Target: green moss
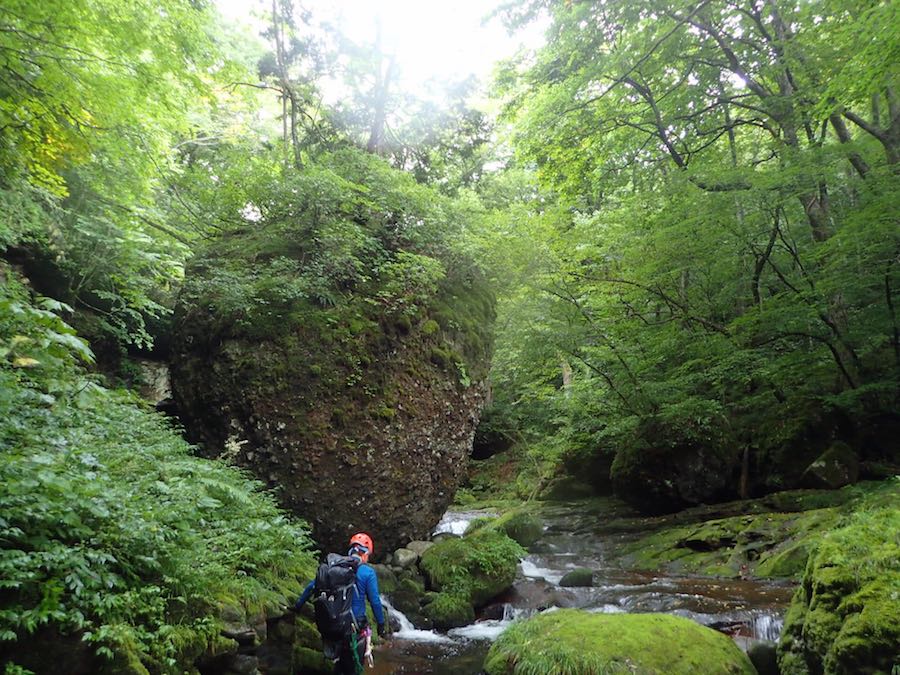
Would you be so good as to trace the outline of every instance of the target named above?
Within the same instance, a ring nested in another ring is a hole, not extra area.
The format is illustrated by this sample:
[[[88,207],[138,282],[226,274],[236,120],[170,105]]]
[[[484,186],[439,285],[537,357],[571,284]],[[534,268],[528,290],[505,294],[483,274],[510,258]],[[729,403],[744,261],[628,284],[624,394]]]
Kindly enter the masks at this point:
[[[715,576],[731,577],[749,573],[755,576],[778,578],[797,578],[802,573],[808,554],[823,533],[833,526],[841,514],[837,508],[818,508],[807,512],[763,513],[715,519],[694,525],[665,528],[647,535],[623,547],[619,554],[621,563],[640,569],[698,573]],[[756,511],[763,502],[747,502],[742,505],[745,510]],[[820,501],[813,500],[809,504],[819,505]]]
[[[514,579],[518,560],[526,554],[521,546],[501,532],[482,530],[466,537],[449,539],[436,543],[425,552],[420,563],[433,589],[467,599],[468,603],[474,607],[480,606],[510,586]]]
[[[429,336],[434,334],[440,329],[440,325],[433,319],[429,319],[422,323],[421,331],[424,335]]]
[[[432,347],[430,354],[430,361],[442,369],[447,369],[452,362],[450,353],[446,350],[438,347]]]
[[[586,568],[577,568],[566,573],[558,584],[563,587],[589,587],[593,585],[593,570]]]
[[[474,610],[467,597],[451,593],[445,592],[434,594],[428,604],[424,607],[423,612],[426,617],[431,620],[435,628],[444,630],[467,625],[474,622],[475,618]]]
[[[507,512],[490,524],[489,527],[505,534],[527,549],[543,535],[543,525],[540,519],[530,510],[525,507]]]
[[[779,667],[788,675],[813,672],[846,673],[888,673],[900,660],[900,542],[895,534],[900,531],[900,481],[894,479],[877,488],[857,505],[857,509],[843,520],[840,527],[824,536],[816,551],[810,555],[800,587],[794,596],[779,647]]]
[[[576,610],[560,610],[539,615],[513,626],[503,633],[490,649],[483,669],[490,675],[553,673],[557,675],[632,673],[679,675],[693,675],[697,673],[725,673],[755,675],[755,670],[746,655],[726,636],[681,617],[657,614],[597,614]]]
[[[295,646],[292,655],[293,668],[292,672],[301,673],[312,675],[330,675],[334,670],[334,663],[325,658],[321,648],[316,649],[300,646]]]

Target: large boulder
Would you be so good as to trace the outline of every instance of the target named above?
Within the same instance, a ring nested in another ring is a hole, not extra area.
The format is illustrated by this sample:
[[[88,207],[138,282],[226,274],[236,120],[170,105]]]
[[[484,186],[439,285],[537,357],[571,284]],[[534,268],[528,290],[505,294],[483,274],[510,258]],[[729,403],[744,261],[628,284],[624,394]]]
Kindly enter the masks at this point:
[[[801,477],[801,483],[804,487],[824,489],[836,489],[857,481],[859,474],[859,462],[856,454],[850,446],[837,440],[819,457],[808,466]]]
[[[726,449],[686,442],[670,447],[639,446],[621,450],[616,456],[611,467],[610,475],[616,494],[642,512],[652,514],[672,512],[689,506],[718,501],[729,495],[728,487],[737,458],[736,454]]]
[[[606,673],[631,672],[666,675],[693,675],[697,673],[713,673],[743,675],[756,675],[756,671],[746,655],[727,636],[682,617],[659,614],[600,614],[571,609],[560,610],[541,614],[514,625],[501,635],[490,649],[483,669],[490,675],[502,675],[516,673],[557,673],[561,675],[579,675],[583,673]]]
[[[476,608],[483,607],[492,599],[511,587],[515,578],[518,561],[526,554],[521,546],[501,532],[484,529],[463,537],[445,540],[437,543],[423,553],[420,564],[434,593],[424,609],[424,614],[438,628],[446,629],[472,622]]]
[[[175,313],[171,372],[173,393],[188,433],[206,455],[223,457],[248,469],[275,491],[283,505],[310,521],[316,542],[328,550],[343,550],[351,533],[362,530],[374,535],[377,556],[410,540],[426,538],[450,502],[463,477],[485,395],[494,313],[494,299],[476,268],[441,239],[458,224],[447,221],[450,210],[436,195],[373,158],[348,155],[334,161],[333,171],[316,170],[267,189],[252,202],[260,205],[261,219],[219,236],[191,262]]]
[[[819,673],[892,673],[900,661],[900,549],[897,534],[900,530],[900,484],[893,478],[868,496],[844,522],[844,526],[826,534],[808,562],[800,586],[794,594],[778,648],[779,669],[785,675],[813,675]]]

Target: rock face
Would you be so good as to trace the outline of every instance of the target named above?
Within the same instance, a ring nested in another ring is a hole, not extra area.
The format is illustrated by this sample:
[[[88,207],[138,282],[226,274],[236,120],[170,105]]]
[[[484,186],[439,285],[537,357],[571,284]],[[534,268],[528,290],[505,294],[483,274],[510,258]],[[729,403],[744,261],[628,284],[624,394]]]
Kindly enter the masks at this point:
[[[844,525],[823,536],[805,568],[801,584],[793,596],[778,649],[778,666],[783,675],[810,675],[820,673],[891,673],[900,659],[900,544],[896,538],[900,527],[900,488],[894,479],[884,483],[860,504],[853,514],[840,522]]]
[[[189,266],[175,314],[171,371],[173,394],[188,432],[208,456],[222,456],[248,469],[275,490],[283,505],[310,521],[316,541],[325,549],[343,551],[353,532],[368,531],[375,539],[375,559],[412,539],[425,539],[448,505],[463,477],[485,395],[495,301],[475,267],[460,256],[433,252],[434,242],[400,232],[401,225],[440,230],[431,218],[421,186],[405,184],[374,159],[353,159],[362,164],[367,185],[348,190],[346,183],[360,178],[351,171],[340,178],[318,175],[283,194],[276,215],[220,237]],[[335,204],[318,197],[324,180],[334,181],[325,190]]]

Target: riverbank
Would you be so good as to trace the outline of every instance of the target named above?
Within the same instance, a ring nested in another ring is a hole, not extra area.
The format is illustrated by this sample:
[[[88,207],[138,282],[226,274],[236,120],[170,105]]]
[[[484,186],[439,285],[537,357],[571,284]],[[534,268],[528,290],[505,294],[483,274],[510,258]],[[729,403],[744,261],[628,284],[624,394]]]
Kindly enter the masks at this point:
[[[696,508],[663,517],[643,518],[615,499],[596,498],[565,502],[533,502],[527,510],[541,521],[543,531],[520,562],[511,588],[477,613],[474,623],[444,633],[418,630],[408,623],[398,631],[389,649],[378,652],[379,672],[476,672],[491,643],[515,621],[567,607],[602,614],[664,613],[685,618],[727,634],[745,651],[763,649],[770,663],[774,662],[776,643],[781,639],[785,620],[810,551],[833,528],[858,514],[897,498],[896,481],[858,485],[839,491],[799,491],[780,493],[760,499]],[[449,511],[439,527],[444,532],[461,534],[472,523],[499,515],[496,500],[488,510],[468,499],[465,509]],[[587,582],[573,587],[563,580],[579,570],[588,572]]]

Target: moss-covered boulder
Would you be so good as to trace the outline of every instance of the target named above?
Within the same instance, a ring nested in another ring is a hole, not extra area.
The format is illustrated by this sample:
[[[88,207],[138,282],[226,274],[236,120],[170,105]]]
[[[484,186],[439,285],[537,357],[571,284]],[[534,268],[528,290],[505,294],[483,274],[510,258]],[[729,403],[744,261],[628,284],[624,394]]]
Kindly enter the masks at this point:
[[[620,450],[611,465],[610,476],[615,493],[625,501],[644,513],[653,514],[672,512],[688,506],[719,501],[728,495],[728,483],[737,459],[737,453],[730,449],[684,441],[673,441],[671,446],[653,444],[653,432],[644,431],[638,438],[649,436],[648,440]]]
[[[810,558],[785,620],[785,627],[779,646],[779,666],[783,675],[815,675],[821,673],[892,673],[900,662],[900,491],[900,481],[893,479],[867,498],[844,522],[843,526],[826,535]]]
[[[575,610],[560,610],[538,615],[508,628],[492,646],[483,667],[489,675],[502,675],[516,673],[556,673],[560,675],[582,675],[586,673],[632,673],[668,675],[725,674],[756,675],[754,668],[745,654],[726,636],[682,617],[659,614],[598,614]]]
[[[433,594],[423,611],[425,617],[429,619],[434,627],[441,630],[445,630],[470,624],[475,621],[475,615],[473,607],[465,596],[445,592]]]
[[[576,568],[566,573],[559,582],[560,587],[589,587],[593,585],[593,571],[588,568]]]
[[[489,526],[507,535],[525,548],[532,546],[543,535],[543,525],[541,520],[531,511],[524,509],[518,509],[510,512],[493,521]]]
[[[835,442],[805,470],[801,478],[801,482],[805,487],[813,488],[836,489],[857,481],[859,474],[859,461],[856,454],[850,446],[842,442]]]
[[[279,494],[283,504],[307,519],[320,546],[341,550],[352,532],[365,529],[374,535],[377,555],[410,540],[426,537],[450,502],[464,474],[482,404],[490,355],[494,300],[479,270],[449,243],[466,216],[439,196],[375,158],[347,151],[323,161],[317,168],[286,178],[283,184],[261,186],[246,199],[259,208],[260,219],[222,234],[192,260],[176,309],[173,332],[172,387],[185,426],[207,455],[222,456],[250,470]]]
[[[473,606],[479,607],[511,586],[514,580],[518,562],[526,552],[514,541],[501,532],[482,530],[468,536],[439,542],[425,552],[420,563],[433,590],[465,596]]]
[[[490,600],[510,587],[514,581],[518,562],[526,553],[520,545],[501,532],[487,529],[482,529],[464,537],[443,540],[431,547],[423,554],[420,564],[428,579],[429,587],[437,592],[430,595],[428,604],[424,608],[424,614],[438,628],[446,629],[471,623],[474,619],[475,609],[483,606]]]

